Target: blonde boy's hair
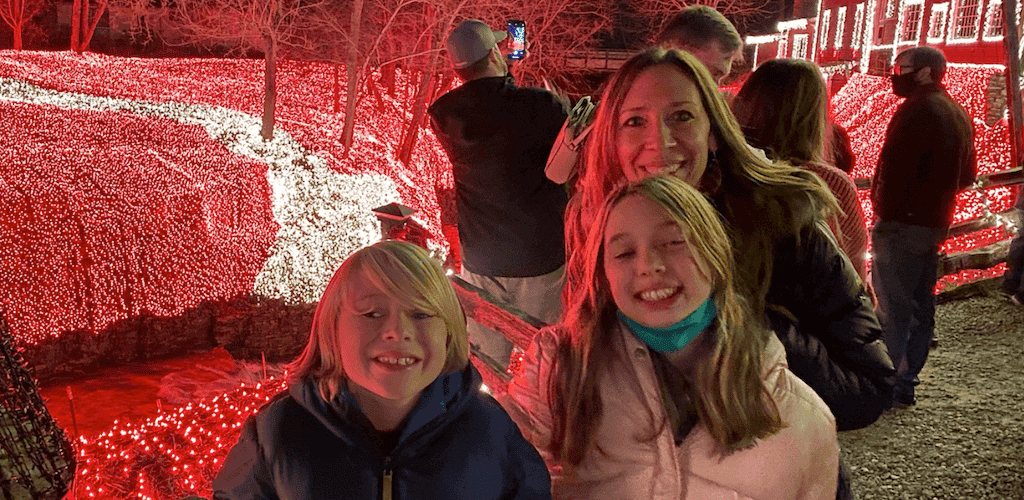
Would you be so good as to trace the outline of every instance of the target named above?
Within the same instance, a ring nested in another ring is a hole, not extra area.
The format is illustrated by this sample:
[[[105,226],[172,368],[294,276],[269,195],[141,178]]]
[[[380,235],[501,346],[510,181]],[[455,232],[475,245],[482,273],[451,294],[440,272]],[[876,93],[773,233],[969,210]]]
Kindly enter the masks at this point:
[[[465,368],[468,362],[469,349],[466,328],[466,318],[452,286],[440,264],[423,249],[415,245],[395,240],[384,240],[354,252],[341,265],[328,284],[314,314],[309,340],[303,352],[288,367],[291,382],[296,383],[309,376],[316,380],[322,397],[328,401],[333,399],[346,379],[342,364],[338,339],[348,332],[339,332],[337,327],[340,314],[355,311],[350,287],[352,277],[359,273],[378,289],[405,305],[436,314],[444,320],[447,331],[447,359],[441,374],[453,373]]]

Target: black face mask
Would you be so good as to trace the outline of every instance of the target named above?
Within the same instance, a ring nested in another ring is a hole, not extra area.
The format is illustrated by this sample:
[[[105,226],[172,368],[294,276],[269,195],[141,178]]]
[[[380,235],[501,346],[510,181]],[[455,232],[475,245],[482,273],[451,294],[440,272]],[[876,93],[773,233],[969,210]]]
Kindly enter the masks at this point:
[[[914,76],[917,70],[912,71],[914,72],[898,75],[890,75],[890,79],[892,84],[893,92],[896,96],[903,97],[909,97],[917,86],[917,84],[914,80]]]

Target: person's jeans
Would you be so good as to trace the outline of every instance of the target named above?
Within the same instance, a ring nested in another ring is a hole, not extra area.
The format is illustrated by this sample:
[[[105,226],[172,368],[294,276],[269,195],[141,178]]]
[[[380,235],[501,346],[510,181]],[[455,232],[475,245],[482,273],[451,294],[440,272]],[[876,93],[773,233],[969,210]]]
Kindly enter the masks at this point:
[[[1024,228],[1019,228],[1010,243],[1006,259],[1007,269],[1003,276],[1002,285],[1004,290],[1008,293],[1014,295],[1023,295],[1024,289],[1022,289],[1022,274],[1024,274]],[[1017,220],[1024,220],[1024,216]],[[1018,214],[1022,213],[1019,208]]]
[[[939,250],[948,233],[948,228],[932,228],[882,220],[872,228],[872,283],[877,297],[876,312],[883,330],[883,338],[897,371],[896,392],[913,398],[913,387],[919,383],[918,375],[925,364],[934,330],[934,289],[937,282]]]
[[[561,314],[561,292],[564,279],[565,265],[550,273],[534,277],[493,277],[476,274],[463,267],[460,276],[467,282],[485,290],[494,297],[511,304],[528,314],[550,325],[557,322]],[[508,367],[513,346],[511,342],[501,333],[486,327],[469,318],[467,322],[467,331],[470,342],[479,346],[482,352],[501,364],[504,369]]]

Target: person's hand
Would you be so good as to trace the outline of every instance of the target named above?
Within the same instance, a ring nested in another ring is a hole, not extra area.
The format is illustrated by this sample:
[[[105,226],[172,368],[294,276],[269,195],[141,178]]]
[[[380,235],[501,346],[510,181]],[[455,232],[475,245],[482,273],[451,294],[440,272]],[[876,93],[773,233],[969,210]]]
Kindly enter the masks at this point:
[[[504,56],[507,64],[511,65],[516,62],[521,61],[529,56],[529,48],[532,42],[528,41],[526,43],[526,49],[525,49],[522,57],[518,59],[511,58],[511,52],[512,54],[510,38],[506,37],[500,44],[499,43],[501,52]]]

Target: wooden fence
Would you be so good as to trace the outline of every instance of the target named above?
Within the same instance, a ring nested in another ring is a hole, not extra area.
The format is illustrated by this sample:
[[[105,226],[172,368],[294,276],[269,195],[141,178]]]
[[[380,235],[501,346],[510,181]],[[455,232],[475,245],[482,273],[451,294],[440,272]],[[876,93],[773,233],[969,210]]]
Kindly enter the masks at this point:
[[[1005,261],[1010,239],[1006,239],[986,246],[965,251],[941,256],[938,271],[939,278],[966,270],[973,269],[979,270],[988,269]],[[1005,211],[986,218],[977,218],[957,223],[950,228],[950,238],[976,232],[993,227],[998,224],[997,217],[1005,217],[1013,220],[1019,224],[1018,217],[1014,208]],[[1024,168],[1015,168],[977,177],[976,189],[982,190],[993,187],[1004,186],[1011,186],[1024,184]],[[870,189],[871,179],[859,178],[854,182],[859,189]]]

